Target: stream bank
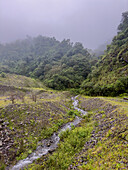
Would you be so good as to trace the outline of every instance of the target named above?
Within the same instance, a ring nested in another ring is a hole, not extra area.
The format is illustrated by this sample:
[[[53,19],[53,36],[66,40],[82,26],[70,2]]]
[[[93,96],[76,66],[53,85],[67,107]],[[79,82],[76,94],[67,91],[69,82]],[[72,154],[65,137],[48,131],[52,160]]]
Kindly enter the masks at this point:
[[[88,111],[93,111],[93,120],[95,120],[95,126],[92,132],[92,134],[90,140],[86,142],[83,148],[80,152],[76,154],[74,160],[68,169],[108,169],[106,170],[113,169],[128,169],[128,161],[127,157],[128,151],[127,144],[128,146],[128,103],[123,100],[119,98],[115,98],[95,97],[91,97],[79,96],[79,107],[84,109]]]
[[[39,142],[39,145],[36,150],[32,153],[25,159],[21,160],[15,165],[11,168],[8,169],[14,170],[18,170],[22,169],[26,166],[30,164],[35,160],[50,152],[53,152],[57,147],[60,140],[59,135],[62,131],[66,131],[67,129],[71,129],[72,125],[76,126],[78,124],[81,122],[82,118],[81,118],[77,116],[76,116],[75,120],[73,122],[69,122],[63,126],[59,131],[58,129],[58,132],[53,134],[49,139],[46,139]],[[87,112],[77,107],[78,105],[78,100],[76,98],[78,97],[76,96],[77,97],[72,97],[73,105],[74,109],[79,110],[77,111],[81,112],[81,115],[85,115]]]

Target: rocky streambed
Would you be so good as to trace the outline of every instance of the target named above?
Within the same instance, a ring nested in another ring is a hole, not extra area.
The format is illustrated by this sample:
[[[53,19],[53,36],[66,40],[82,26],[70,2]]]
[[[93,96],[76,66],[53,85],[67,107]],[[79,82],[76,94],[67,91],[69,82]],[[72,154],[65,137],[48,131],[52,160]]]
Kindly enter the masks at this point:
[[[48,139],[43,140],[39,142],[39,145],[35,151],[29,155],[26,159],[20,160],[17,164],[12,167],[7,168],[7,169],[16,170],[22,169],[29,164],[30,164],[35,160],[39,158],[48,153],[52,152],[57,148],[59,141],[60,140],[59,135],[62,131],[66,131],[67,129],[71,129],[72,124],[73,125],[75,126],[81,122],[82,118],[81,118],[77,116],[76,116],[75,120],[73,122],[69,122],[62,127],[62,128],[58,130],[59,131],[55,133]],[[78,105],[78,100],[76,98],[78,97],[76,96],[77,97],[72,97],[73,105],[76,110],[80,111],[82,115],[85,115],[87,112],[77,107]]]

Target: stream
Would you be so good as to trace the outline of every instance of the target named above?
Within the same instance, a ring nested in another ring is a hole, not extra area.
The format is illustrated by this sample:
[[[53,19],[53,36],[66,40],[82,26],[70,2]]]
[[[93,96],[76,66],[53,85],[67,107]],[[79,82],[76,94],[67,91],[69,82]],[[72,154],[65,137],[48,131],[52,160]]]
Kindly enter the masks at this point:
[[[13,170],[18,170],[22,169],[29,164],[30,164],[35,160],[43,156],[44,155],[45,155],[49,152],[53,152],[57,147],[60,139],[59,136],[59,135],[62,131],[66,131],[67,129],[71,129],[72,125],[76,126],[78,124],[81,122],[82,118],[81,118],[77,116],[76,116],[75,120],[73,122],[69,122],[63,126],[60,130],[57,131],[59,132],[55,132],[49,139],[45,139],[39,142],[40,146],[38,146],[36,150],[32,153],[25,159],[21,160],[15,165],[11,168],[8,169]],[[77,98],[76,100],[77,96],[73,97],[72,98],[74,108],[75,109],[81,112],[81,115],[85,115],[87,112],[77,107],[78,106],[78,102]]]

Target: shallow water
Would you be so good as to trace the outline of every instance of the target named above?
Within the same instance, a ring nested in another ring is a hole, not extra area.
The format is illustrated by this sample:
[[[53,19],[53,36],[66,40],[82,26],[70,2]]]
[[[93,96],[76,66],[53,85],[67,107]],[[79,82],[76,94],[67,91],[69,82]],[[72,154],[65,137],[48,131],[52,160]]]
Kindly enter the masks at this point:
[[[22,169],[26,166],[30,164],[35,160],[43,156],[44,155],[45,155],[49,152],[51,152],[55,150],[56,149],[60,139],[59,136],[59,135],[62,131],[66,131],[67,129],[71,129],[72,125],[76,126],[78,124],[81,122],[82,118],[81,118],[77,116],[76,116],[75,120],[73,122],[69,122],[63,126],[59,131],[58,129],[58,132],[53,134],[49,139],[46,139],[39,142],[40,146],[38,146],[36,150],[25,159],[21,160],[15,165],[11,168],[8,169],[13,170],[18,170]],[[76,98],[78,97],[76,96],[77,97],[72,97],[73,105],[76,110],[80,111],[82,115],[85,115],[87,112],[77,107],[78,105],[78,100]]]

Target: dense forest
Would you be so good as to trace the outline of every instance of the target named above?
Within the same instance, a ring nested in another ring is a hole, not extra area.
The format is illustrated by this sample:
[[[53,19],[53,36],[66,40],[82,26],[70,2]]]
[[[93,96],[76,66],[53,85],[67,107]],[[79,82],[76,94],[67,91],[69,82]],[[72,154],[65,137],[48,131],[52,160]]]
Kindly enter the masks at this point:
[[[90,50],[84,48],[82,44],[78,42],[74,44],[68,39],[60,42],[54,38],[39,36],[35,38],[28,37],[24,40],[18,40],[12,43],[0,45],[0,60],[1,58],[0,70],[1,72],[18,74],[40,79],[48,87],[58,90],[63,90],[72,88],[79,89],[78,91],[87,95],[93,95],[114,96],[118,95],[122,93],[127,93],[128,81],[128,24],[128,12],[124,12],[122,15],[122,20],[118,28],[118,33],[113,39],[111,44],[107,46],[107,48],[103,55],[97,57],[98,51],[96,51],[96,55]],[[100,48],[99,55],[103,53]]]
[[[85,94],[90,95],[116,96],[123,93],[128,93],[128,12],[126,12],[122,14],[122,21],[118,27],[118,32],[117,36],[114,37],[111,44],[107,46],[107,50],[105,51],[104,55],[101,56],[101,58],[92,69],[92,72],[89,74],[87,79],[82,83],[81,88],[84,90]]]
[[[67,88],[78,88],[82,82],[84,80],[85,80],[88,74],[91,70],[91,66],[95,64],[96,63],[96,59],[89,54],[88,50],[84,48],[82,44],[78,42],[73,45],[73,43],[71,43],[69,39],[67,40],[64,39],[62,42],[57,41],[55,38],[51,38],[39,36],[35,38],[28,37],[24,40],[20,40],[10,44],[1,45],[0,48],[0,53],[1,63],[0,70],[1,72],[10,73],[14,73],[29,76],[36,78],[38,78],[43,81],[45,85],[51,88],[59,90],[63,90]]]

